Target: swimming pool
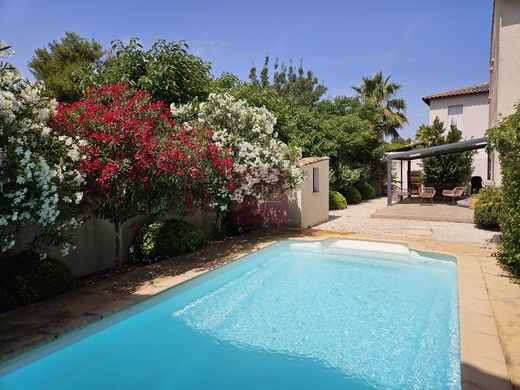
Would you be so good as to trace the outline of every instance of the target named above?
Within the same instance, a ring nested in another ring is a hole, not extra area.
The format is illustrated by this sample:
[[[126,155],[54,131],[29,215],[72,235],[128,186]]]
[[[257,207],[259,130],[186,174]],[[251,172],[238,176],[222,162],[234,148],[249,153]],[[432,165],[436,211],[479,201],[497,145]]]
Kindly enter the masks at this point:
[[[456,265],[452,259],[431,254],[419,254],[399,245],[342,240],[328,240],[323,242],[283,241],[160,294],[141,303],[3,364],[0,368],[0,389],[90,389],[94,388],[227,389],[460,389],[460,365]]]

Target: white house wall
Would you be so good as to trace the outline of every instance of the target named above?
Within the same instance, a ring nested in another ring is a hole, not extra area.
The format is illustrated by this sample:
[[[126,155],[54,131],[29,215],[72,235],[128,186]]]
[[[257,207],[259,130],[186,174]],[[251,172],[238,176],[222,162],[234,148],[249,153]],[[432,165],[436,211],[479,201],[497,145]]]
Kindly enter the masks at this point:
[[[448,107],[463,105],[462,126],[461,130],[463,139],[467,139],[484,137],[488,126],[489,116],[488,93],[479,93],[473,94],[431,99],[430,103],[429,120],[431,125],[437,116],[444,124],[446,128],[449,128],[448,117]],[[485,149],[479,149],[473,159],[473,176],[481,176],[483,180],[487,180],[487,153]],[[412,170],[421,169],[417,162],[412,163]]]
[[[520,100],[520,1],[516,0],[494,0],[493,26],[490,59],[490,102],[489,125],[490,127],[494,126],[503,118],[513,113],[516,105]],[[500,169],[498,156],[494,156],[495,172],[495,181],[498,186],[500,183]]]
[[[320,161],[304,165],[302,168],[305,174],[305,180],[300,190],[294,192],[289,200],[289,221],[291,225],[303,228],[311,227],[328,220],[329,216],[329,159],[325,158]],[[313,184],[313,169],[318,168],[318,174],[319,191],[314,191]]]

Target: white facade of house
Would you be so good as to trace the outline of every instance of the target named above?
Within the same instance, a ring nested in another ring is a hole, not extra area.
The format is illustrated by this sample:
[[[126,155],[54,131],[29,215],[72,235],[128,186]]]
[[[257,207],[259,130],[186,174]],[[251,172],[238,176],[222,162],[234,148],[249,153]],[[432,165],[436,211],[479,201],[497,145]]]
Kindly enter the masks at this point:
[[[440,119],[448,130],[451,123],[455,123],[458,129],[462,131],[462,139],[468,139],[485,137],[485,133],[488,128],[489,106],[488,101],[488,92],[479,92],[446,97],[432,98],[429,101],[429,123],[432,124],[436,117]],[[493,180],[488,154],[484,148],[476,151],[472,164],[473,170],[472,176],[480,176],[484,181],[489,180]]]
[[[493,127],[503,118],[515,112],[515,105],[520,103],[520,0],[494,0],[490,60],[490,82],[489,105],[489,127]],[[500,169],[498,156],[494,155],[493,160],[496,185],[500,185]]]

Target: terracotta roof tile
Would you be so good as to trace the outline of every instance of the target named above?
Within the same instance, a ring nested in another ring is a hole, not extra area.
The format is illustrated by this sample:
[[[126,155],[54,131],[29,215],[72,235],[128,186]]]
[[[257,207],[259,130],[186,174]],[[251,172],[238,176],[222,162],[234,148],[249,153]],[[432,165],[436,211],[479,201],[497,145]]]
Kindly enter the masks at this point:
[[[458,89],[451,90],[438,93],[427,96],[422,97],[422,100],[427,104],[429,104],[431,99],[442,98],[463,95],[489,92],[489,83],[485,82],[487,83],[482,83]]]

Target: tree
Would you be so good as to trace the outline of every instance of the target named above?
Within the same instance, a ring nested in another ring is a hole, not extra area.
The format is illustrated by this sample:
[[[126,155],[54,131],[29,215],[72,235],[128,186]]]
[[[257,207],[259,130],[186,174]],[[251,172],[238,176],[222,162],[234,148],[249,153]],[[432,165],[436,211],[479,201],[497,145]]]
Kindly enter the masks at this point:
[[[71,102],[78,100],[81,96],[82,92],[80,87],[74,79],[73,75],[77,70],[95,63],[103,56],[103,49],[101,45],[94,40],[89,41],[72,32],[66,32],[64,37],[60,42],[54,41],[49,43],[48,47],[40,48],[35,51],[35,54],[29,63],[29,68],[37,80],[43,81],[45,85],[47,95],[55,98],[59,101]]]
[[[148,91],[154,99],[164,101],[168,103],[188,103],[194,99],[205,100],[211,87],[210,64],[204,61],[199,57],[189,53],[187,44],[183,41],[173,42],[168,42],[162,39],[157,40],[149,50],[144,50],[138,38],[131,38],[128,45],[119,40],[112,41],[112,49],[103,62],[94,64],[76,74],[84,91],[92,86],[98,86],[106,84],[114,84],[127,83],[132,87]]]
[[[464,152],[442,155],[426,158],[422,160],[423,177],[423,184],[446,188],[452,188],[467,183],[472,173],[472,159],[475,151]],[[417,132],[417,137],[423,141],[425,147],[436,146],[450,143],[459,142],[462,138],[462,132],[458,130],[455,124],[452,124],[447,132],[444,127],[444,123],[437,117],[430,126],[422,125]]]
[[[516,275],[520,277],[520,232],[519,228],[520,214],[520,105],[517,105],[514,113],[505,118],[493,128],[488,130],[486,134],[490,144],[490,148],[494,148],[499,154],[502,172],[502,198],[501,211],[499,217],[499,224],[502,235],[498,248],[498,258],[505,267]]]
[[[250,70],[250,83],[255,86],[264,89],[271,88],[275,90],[279,95],[292,101],[297,105],[309,107],[318,102],[326,92],[327,88],[320,83],[311,70],[305,72],[302,60],[296,69],[291,62],[288,68],[283,62],[280,66],[277,59],[274,65],[272,82],[270,81],[269,72],[269,57],[266,55],[263,67],[260,74],[260,80],[256,77],[257,69],[253,66]]]
[[[382,111],[380,121],[380,125],[385,135],[394,138],[399,136],[398,129],[402,127],[407,123],[407,119],[405,115],[406,103],[404,99],[395,97],[402,87],[400,83],[390,82],[391,76],[384,77],[382,71],[379,71],[371,78],[363,76],[361,85],[352,87],[357,93],[359,99],[363,102],[375,104],[381,107]]]
[[[231,183],[233,160],[226,149],[218,146],[212,141],[213,132],[205,126],[193,127],[175,124],[167,105],[160,101],[153,101],[150,94],[142,90],[134,90],[126,84],[90,88],[81,100],[72,104],[59,104],[58,113],[51,119],[51,124],[60,134],[82,137],[86,142],[82,149],[83,156],[81,169],[86,177],[85,200],[90,210],[96,216],[114,224],[116,241],[115,256],[116,266],[121,266],[121,225],[130,218],[152,211],[166,211],[182,215],[196,208],[211,209],[227,203]]]
[[[42,246],[61,246],[63,256],[67,254],[71,246],[75,227],[82,223],[77,209],[83,195],[81,191],[83,177],[79,170],[79,147],[81,140],[76,137],[61,137],[46,125],[50,114],[56,107],[56,102],[45,97],[41,86],[24,81],[19,71],[12,66],[5,63],[0,63],[0,167],[0,252],[5,252],[14,247],[19,233],[33,233],[32,248],[43,250]],[[7,46],[0,40],[0,57],[6,50]]]

